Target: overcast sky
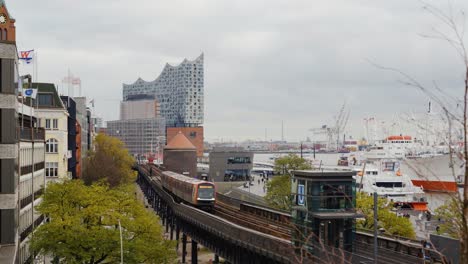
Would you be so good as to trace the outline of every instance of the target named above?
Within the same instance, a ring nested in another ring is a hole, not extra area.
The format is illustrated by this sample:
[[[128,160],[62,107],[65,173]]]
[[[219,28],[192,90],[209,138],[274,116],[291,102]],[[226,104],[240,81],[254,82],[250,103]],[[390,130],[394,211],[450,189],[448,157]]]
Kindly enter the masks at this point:
[[[281,121],[284,120],[286,140],[301,140],[310,135],[307,129],[331,123],[345,100],[350,108],[350,120],[346,131],[358,138],[364,134],[363,118],[370,116],[390,122],[402,113],[426,111],[428,99],[419,90],[399,84],[399,75],[374,68],[367,60],[400,69],[429,85],[434,81],[451,93],[460,95],[463,88],[463,70],[461,62],[449,45],[439,41],[422,38],[419,34],[431,34],[434,27],[442,31],[448,31],[441,22],[423,10],[422,2],[406,0],[331,0],[323,1],[301,0],[232,0],[228,1],[216,0],[159,1],[153,0],[101,0],[87,1],[65,0],[5,0],[9,11],[16,20],[18,50],[37,49],[39,56],[39,81],[59,83],[69,70],[83,81],[83,95],[95,99],[95,112],[106,120],[118,120],[119,102],[122,98],[122,83],[133,83],[138,77],[153,81],[161,72],[166,62],[176,66],[185,58],[193,59],[205,52],[205,138],[210,141],[223,140],[265,139],[265,128],[269,139],[281,139]],[[456,9],[468,10],[468,1],[453,1]],[[21,74],[31,69],[23,66]]]

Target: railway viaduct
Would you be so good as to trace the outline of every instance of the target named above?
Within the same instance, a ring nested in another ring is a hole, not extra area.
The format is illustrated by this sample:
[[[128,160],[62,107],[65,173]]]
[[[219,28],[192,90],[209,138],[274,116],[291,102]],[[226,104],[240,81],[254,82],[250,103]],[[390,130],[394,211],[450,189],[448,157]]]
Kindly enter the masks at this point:
[[[142,190],[149,204],[161,218],[171,240],[179,241],[182,234],[181,245],[177,244],[177,248],[182,245],[182,262],[185,263],[187,236],[192,239],[192,264],[197,264],[197,248],[198,242],[215,253],[215,263],[218,259],[218,256],[222,257],[230,263],[242,264],[257,263],[357,263],[374,263],[372,256],[372,235],[360,232],[356,232],[355,247],[355,253],[341,251],[334,257],[330,258],[330,253],[336,249],[322,247],[322,250],[315,252],[314,259],[307,258],[299,259],[297,253],[290,240],[283,236],[277,235],[273,232],[266,232],[266,227],[262,227],[262,223],[250,223],[250,225],[242,225],[235,221],[234,217],[222,217],[216,214],[206,212],[185,204],[175,202],[172,196],[165,191],[157,180],[149,175],[148,167],[143,165],[133,167],[138,173],[137,182]],[[379,237],[379,254],[378,263],[423,263],[421,259],[417,257],[421,247],[417,241],[402,240]],[[271,210],[259,207],[260,210],[250,213],[262,215]],[[266,221],[269,219],[259,217],[257,222]],[[231,203],[239,206],[240,202],[232,200]],[[154,167],[151,171],[157,174],[158,170]],[[223,200],[230,199],[225,196]]]

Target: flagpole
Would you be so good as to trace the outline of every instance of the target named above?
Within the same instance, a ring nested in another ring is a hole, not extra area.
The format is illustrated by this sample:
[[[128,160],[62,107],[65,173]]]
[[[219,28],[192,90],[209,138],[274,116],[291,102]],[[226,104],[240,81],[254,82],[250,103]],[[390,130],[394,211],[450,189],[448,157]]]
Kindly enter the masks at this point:
[[[37,84],[38,81],[38,52],[36,49],[34,52],[34,57],[35,73],[35,78]]]
[[[23,130],[24,126],[24,93],[23,89],[21,76],[19,76],[19,70],[18,72],[18,79],[19,89],[21,86],[21,101],[22,107],[21,112],[22,110],[21,116],[22,114],[21,123],[21,131]],[[18,70],[20,69],[16,69]]]

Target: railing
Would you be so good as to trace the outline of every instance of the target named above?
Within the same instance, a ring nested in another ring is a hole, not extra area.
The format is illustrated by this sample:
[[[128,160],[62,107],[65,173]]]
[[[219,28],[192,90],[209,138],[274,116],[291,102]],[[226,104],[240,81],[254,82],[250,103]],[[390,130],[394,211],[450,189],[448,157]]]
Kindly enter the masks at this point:
[[[23,175],[27,174],[32,173],[33,169],[33,166],[31,165],[21,166],[21,172],[20,170],[21,175]],[[39,170],[44,169],[45,165],[45,162],[38,162],[40,163],[36,163],[35,166],[34,171],[38,171]]]
[[[17,130],[19,135],[19,139],[22,140],[36,141],[41,141],[45,140],[45,129],[43,128],[36,128],[22,127],[24,128],[18,127]]]
[[[32,203],[32,195],[28,195],[30,196],[25,197],[20,200],[20,209],[22,209],[28,205]]]
[[[182,204],[176,203],[170,195],[165,192],[145,175],[145,177],[151,186],[165,201],[169,203],[175,214],[186,221],[202,227],[204,229],[215,234],[219,234],[224,237],[236,242],[236,244],[243,245],[256,251],[274,257],[284,263],[290,263],[293,251],[290,244],[290,241],[278,238],[239,226],[213,215],[195,208]]]

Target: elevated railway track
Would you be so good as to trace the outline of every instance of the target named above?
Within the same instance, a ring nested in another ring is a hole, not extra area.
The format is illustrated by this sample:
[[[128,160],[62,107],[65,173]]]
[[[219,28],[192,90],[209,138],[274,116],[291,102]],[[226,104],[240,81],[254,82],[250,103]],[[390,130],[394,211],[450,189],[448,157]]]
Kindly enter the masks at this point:
[[[149,202],[162,218],[167,229],[176,230],[176,239],[180,238],[177,232],[181,231],[232,263],[300,263],[340,263],[373,263],[373,235],[365,232],[357,232],[355,239],[355,253],[339,252],[340,256],[324,258],[324,254],[337,251],[336,249],[323,247],[320,253],[314,258],[306,258],[301,260],[296,256],[297,250],[291,245],[291,218],[290,214],[251,204],[218,193],[215,207],[212,212],[206,212],[183,203],[176,203],[171,195],[163,190],[158,175],[161,171],[157,167],[139,166],[139,183]],[[421,245],[418,241],[382,237],[378,238],[378,248],[379,252],[378,263],[400,264],[405,263],[424,263],[420,257]],[[441,261],[441,256],[435,252],[429,252],[435,262]]]

